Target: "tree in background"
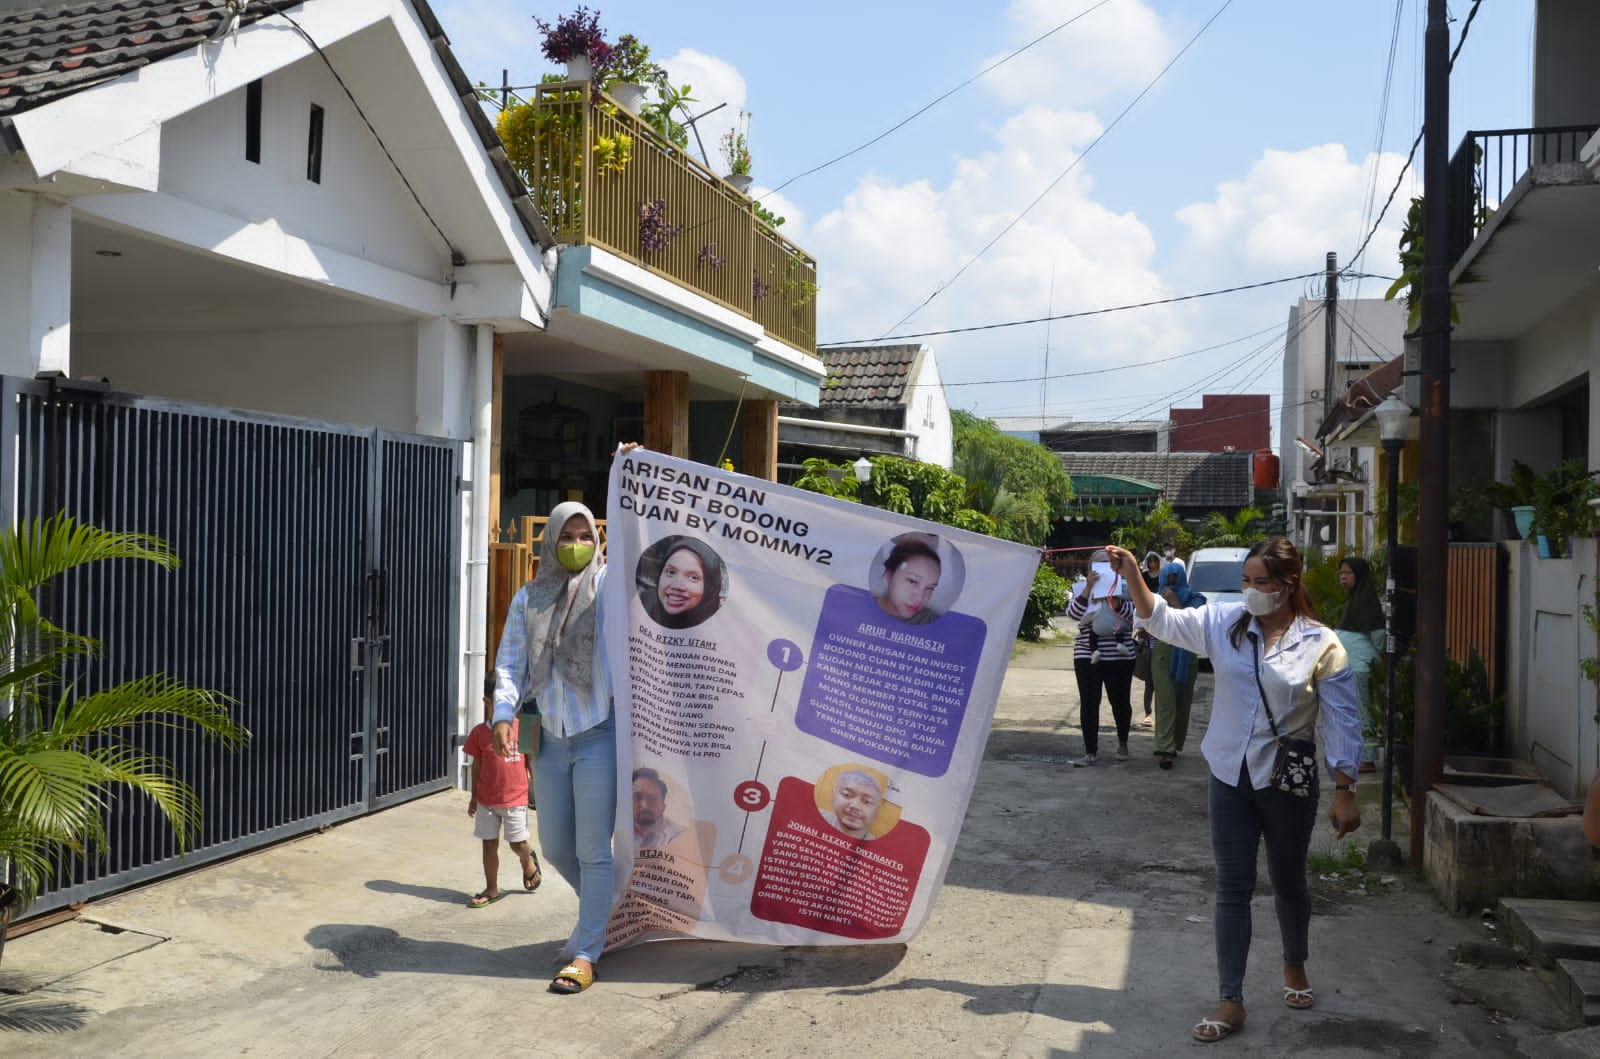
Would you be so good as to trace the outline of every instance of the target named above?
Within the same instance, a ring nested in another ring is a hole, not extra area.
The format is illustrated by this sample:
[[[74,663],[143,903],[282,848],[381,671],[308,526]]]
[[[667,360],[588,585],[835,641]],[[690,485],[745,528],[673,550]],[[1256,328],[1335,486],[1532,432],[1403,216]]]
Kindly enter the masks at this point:
[[[1141,557],[1151,551],[1162,553],[1169,547],[1180,553],[1186,553],[1191,550],[1191,537],[1176,517],[1172,503],[1161,500],[1141,521],[1120,526],[1112,534],[1114,543]]]
[[[966,481],[966,505],[991,517],[996,525],[995,536],[1037,546],[1045,545],[1052,526],[1074,495],[1071,480],[1057,455],[1041,444],[1005,435],[990,421],[965,410],[952,410],[955,470]]]
[[[1219,512],[1212,512],[1207,515],[1199,530],[1194,535],[1193,547],[1243,547],[1263,538],[1264,534],[1259,525],[1264,517],[1263,512],[1253,507],[1246,507],[1231,518]]]

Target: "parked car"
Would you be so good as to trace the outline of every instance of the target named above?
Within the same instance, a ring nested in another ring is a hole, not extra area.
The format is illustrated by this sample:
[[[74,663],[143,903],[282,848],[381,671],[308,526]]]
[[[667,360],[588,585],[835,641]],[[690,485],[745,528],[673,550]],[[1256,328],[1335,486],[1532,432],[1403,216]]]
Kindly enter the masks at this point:
[[[1197,548],[1189,558],[1188,575],[1190,587],[1204,595],[1208,604],[1224,602],[1243,601],[1241,586],[1245,558],[1249,549],[1242,547]]]

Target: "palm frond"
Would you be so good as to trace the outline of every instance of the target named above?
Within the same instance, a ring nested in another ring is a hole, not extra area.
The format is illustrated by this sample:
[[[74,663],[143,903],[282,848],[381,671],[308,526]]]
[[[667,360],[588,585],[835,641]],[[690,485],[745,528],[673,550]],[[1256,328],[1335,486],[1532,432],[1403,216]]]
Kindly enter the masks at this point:
[[[0,532],[0,592],[13,595],[26,595],[56,577],[89,563],[113,559],[139,559],[151,561],[171,570],[181,564],[167,542],[153,535],[106,530],[78,522],[64,511],[47,519],[36,519],[14,530]]]
[[[84,740],[96,735],[117,734],[119,730],[135,724],[181,729],[193,727],[217,739],[231,749],[248,741],[249,733],[232,719],[229,710],[234,701],[213,691],[192,688],[163,674],[152,674],[70,701],[64,697],[57,707],[51,728],[54,738],[63,745]]]

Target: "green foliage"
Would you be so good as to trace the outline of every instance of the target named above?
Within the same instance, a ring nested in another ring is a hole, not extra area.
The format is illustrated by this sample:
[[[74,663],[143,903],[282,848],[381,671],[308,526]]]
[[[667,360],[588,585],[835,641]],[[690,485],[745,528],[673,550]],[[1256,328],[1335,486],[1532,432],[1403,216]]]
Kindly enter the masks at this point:
[[[686,150],[688,145],[688,127],[687,122],[678,120],[679,116],[686,119],[690,116],[686,105],[697,101],[691,96],[692,86],[688,84],[675,87],[663,76],[656,81],[656,101],[642,106],[638,117],[662,138]]]
[[[1588,501],[1600,495],[1600,486],[1594,478],[1600,471],[1589,472],[1584,459],[1577,458],[1558,465],[1534,480],[1532,502],[1534,510],[1531,534],[1546,536],[1553,555],[1564,551],[1567,539],[1573,536],[1594,536],[1597,530],[1596,516]]]
[[[993,517],[996,536],[1038,546],[1045,544],[1052,522],[1064,512],[1073,495],[1071,482],[1058,456],[1042,445],[1003,434],[993,423],[964,410],[952,410],[955,471],[964,479],[966,487],[965,506]]]
[[[62,852],[88,853],[106,843],[104,812],[117,788],[130,787],[148,796],[174,832],[181,853],[198,830],[202,809],[195,792],[177,777],[168,758],[140,749],[130,737],[148,728],[197,729],[234,748],[250,737],[229,716],[227,700],[212,692],[190,688],[161,674],[146,676],[82,696],[61,677],[73,661],[98,653],[99,642],[57,627],[42,616],[33,596],[45,584],[78,567],[108,559],[150,561],[170,570],[179,564],[166,542],[148,535],[111,532],[79,524],[65,514],[0,533],[0,600],[11,620],[0,623],[0,657],[10,661],[0,672],[0,695],[11,709],[0,721],[0,858],[9,864],[10,886],[30,901]]]
[[[1207,514],[1200,528],[1194,535],[1193,544],[1194,548],[1215,547],[1245,547],[1264,537],[1259,524],[1265,516],[1258,508],[1246,507],[1231,517],[1214,511]]]
[[[1345,552],[1322,558],[1314,549],[1302,554],[1304,564],[1302,581],[1311,599],[1317,616],[1330,627],[1337,623],[1346,601],[1346,595],[1338,581],[1339,568],[1344,558],[1357,553]],[[1374,581],[1381,597],[1386,568],[1380,557],[1368,557]]]
[[[1052,617],[1063,611],[1070,588],[1070,583],[1055,573],[1048,564],[1041,563],[1036,573],[1023,614],[1018,633],[1019,638],[1030,641],[1037,641]]]
[[[1400,235],[1398,259],[1400,267],[1400,275],[1383,294],[1386,301],[1402,295],[1407,306],[1407,330],[1414,330],[1419,326],[1422,308],[1422,275],[1424,260],[1424,229],[1425,207],[1423,197],[1413,197]],[[1452,295],[1449,306],[1451,324],[1459,324],[1460,317]],[[1480,209],[1478,225],[1480,229],[1488,216],[1487,209]]]
[[[1592,634],[1600,634],[1600,590],[1596,590],[1594,602],[1584,604],[1582,612]],[[1580,659],[1579,664],[1581,673],[1600,690],[1600,657],[1589,656]],[[1593,719],[1600,724],[1600,708],[1597,709]]]
[[[751,204],[756,219],[770,228],[775,230],[781,227],[786,221],[785,217],[777,215],[757,201],[752,199]]]
[[[859,483],[855,477],[853,467],[848,463],[833,464],[823,458],[813,457],[802,461],[802,475],[794,482],[795,487],[847,501],[858,502]]]
[[[1352,839],[1340,846],[1335,846],[1327,853],[1310,853],[1307,858],[1307,867],[1312,874],[1321,875],[1362,869],[1365,864],[1366,855],[1358,840]]]
[[[1465,664],[1447,656],[1445,660],[1445,704],[1444,749],[1457,754],[1493,755],[1498,753],[1504,713],[1503,699],[1491,697],[1486,667],[1482,658],[1474,648]],[[1396,656],[1395,739],[1398,744],[1413,744],[1415,728],[1415,649],[1409,649]],[[1373,691],[1367,726],[1369,733],[1380,735],[1384,732],[1383,702],[1386,691],[1385,659],[1381,656],[1372,662],[1369,671]]]
[[[952,519],[966,507],[967,483],[960,475],[935,465],[893,456],[883,456],[872,459],[871,486],[881,506],[888,510],[946,524],[953,524]]]
[[[1172,503],[1162,500],[1140,520],[1119,526],[1112,534],[1113,542],[1141,557],[1152,551],[1160,553],[1169,547],[1183,553],[1191,551],[1191,537],[1176,517]]]

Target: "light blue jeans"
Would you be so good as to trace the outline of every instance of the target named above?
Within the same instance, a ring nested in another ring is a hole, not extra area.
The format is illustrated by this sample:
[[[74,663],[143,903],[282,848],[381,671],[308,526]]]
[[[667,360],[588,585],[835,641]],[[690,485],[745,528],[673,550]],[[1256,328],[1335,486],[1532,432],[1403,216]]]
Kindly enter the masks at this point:
[[[536,815],[540,847],[546,862],[554,867],[579,895],[579,921],[572,938],[572,957],[596,962],[603,951],[605,929],[611,908],[613,875],[612,843],[617,797],[617,757],[614,717],[569,738],[557,738],[544,729],[534,764]]]

